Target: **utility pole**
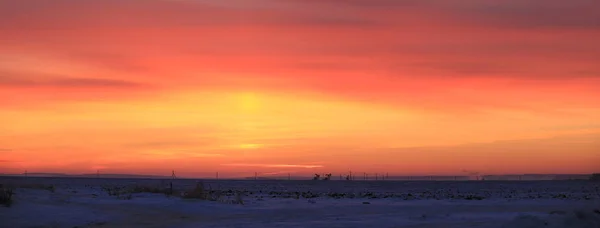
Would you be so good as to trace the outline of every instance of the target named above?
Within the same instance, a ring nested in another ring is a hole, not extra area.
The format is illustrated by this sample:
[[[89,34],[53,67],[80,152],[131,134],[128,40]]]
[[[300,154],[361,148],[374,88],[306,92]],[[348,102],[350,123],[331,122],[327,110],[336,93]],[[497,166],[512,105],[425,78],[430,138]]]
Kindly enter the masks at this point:
[[[173,181],[171,181],[169,184],[169,194],[173,194]],[[177,179],[176,178],[175,172],[173,169],[172,171],[172,180]]]
[[[255,180],[257,180],[257,172],[255,172]]]
[[[220,173],[216,172],[216,177],[217,181],[219,178],[219,174]]]
[[[291,175],[292,174],[288,173],[288,181],[291,180]]]

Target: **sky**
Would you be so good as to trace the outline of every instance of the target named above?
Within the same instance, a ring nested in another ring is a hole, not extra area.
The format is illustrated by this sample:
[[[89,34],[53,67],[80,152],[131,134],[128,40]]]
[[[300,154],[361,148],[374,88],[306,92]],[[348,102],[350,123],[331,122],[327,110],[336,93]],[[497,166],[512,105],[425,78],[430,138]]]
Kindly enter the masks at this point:
[[[600,15],[600,2],[593,0],[292,0],[27,0],[0,0],[0,173],[47,172],[74,173],[125,173],[169,175],[173,169],[181,176],[244,176],[263,175],[364,172],[403,175],[456,175],[472,170],[486,174],[542,173],[583,173],[600,172]]]

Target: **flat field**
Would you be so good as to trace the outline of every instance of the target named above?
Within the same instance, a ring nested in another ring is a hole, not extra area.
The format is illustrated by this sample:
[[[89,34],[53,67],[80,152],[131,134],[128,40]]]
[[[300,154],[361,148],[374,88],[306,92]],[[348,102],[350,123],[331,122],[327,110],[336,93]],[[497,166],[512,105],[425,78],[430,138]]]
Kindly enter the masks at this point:
[[[179,179],[175,180],[137,179],[51,178],[36,178],[0,177],[0,184],[15,190],[11,207],[0,207],[0,228],[53,227],[166,227],[170,228],[205,227],[309,227],[313,228],[358,227],[443,227],[522,228],[529,227],[600,228],[600,183],[589,181],[299,181],[201,180],[202,192],[209,198],[181,197],[187,192],[188,196],[198,190],[198,180]],[[152,192],[169,191],[171,181],[173,185],[173,195]]]

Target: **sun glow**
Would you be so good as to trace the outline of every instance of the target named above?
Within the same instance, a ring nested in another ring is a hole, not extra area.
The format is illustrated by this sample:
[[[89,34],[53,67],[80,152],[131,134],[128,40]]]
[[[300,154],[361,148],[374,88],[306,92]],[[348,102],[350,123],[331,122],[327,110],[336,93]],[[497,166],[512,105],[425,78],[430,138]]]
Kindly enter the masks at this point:
[[[261,101],[259,97],[256,93],[246,92],[247,93],[243,93],[237,94],[235,96],[236,102],[242,113],[243,114],[251,114],[260,111],[261,105]]]
[[[264,146],[261,144],[240,144],[239,147],[241,149],[256,149],[261,148]]]

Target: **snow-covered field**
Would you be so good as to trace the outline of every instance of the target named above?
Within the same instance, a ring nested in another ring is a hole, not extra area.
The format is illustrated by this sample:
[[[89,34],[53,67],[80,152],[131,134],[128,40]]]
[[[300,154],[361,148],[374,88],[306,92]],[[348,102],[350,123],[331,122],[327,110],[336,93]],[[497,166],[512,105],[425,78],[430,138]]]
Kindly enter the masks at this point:
[[[508,228],[543,227],[600,228],[600,183],[588,181],[450,181],[446,182],[404,181],[263,181],[203,180],[206,190],[223,193],[218,202],[149,193],[138,193],[110,196],[106,189],[137,186],[168,187],[170,180],[41,178],[0,178],[0,184],[17,187],[12,207],[0,207],[0,228],[39,227],[268,227],[379,227],[461,227]],[[193,189],[197,180],[174,180],[173,185],[175,192]],[[236,191],[243,196],[243,204],[232,204]]]

